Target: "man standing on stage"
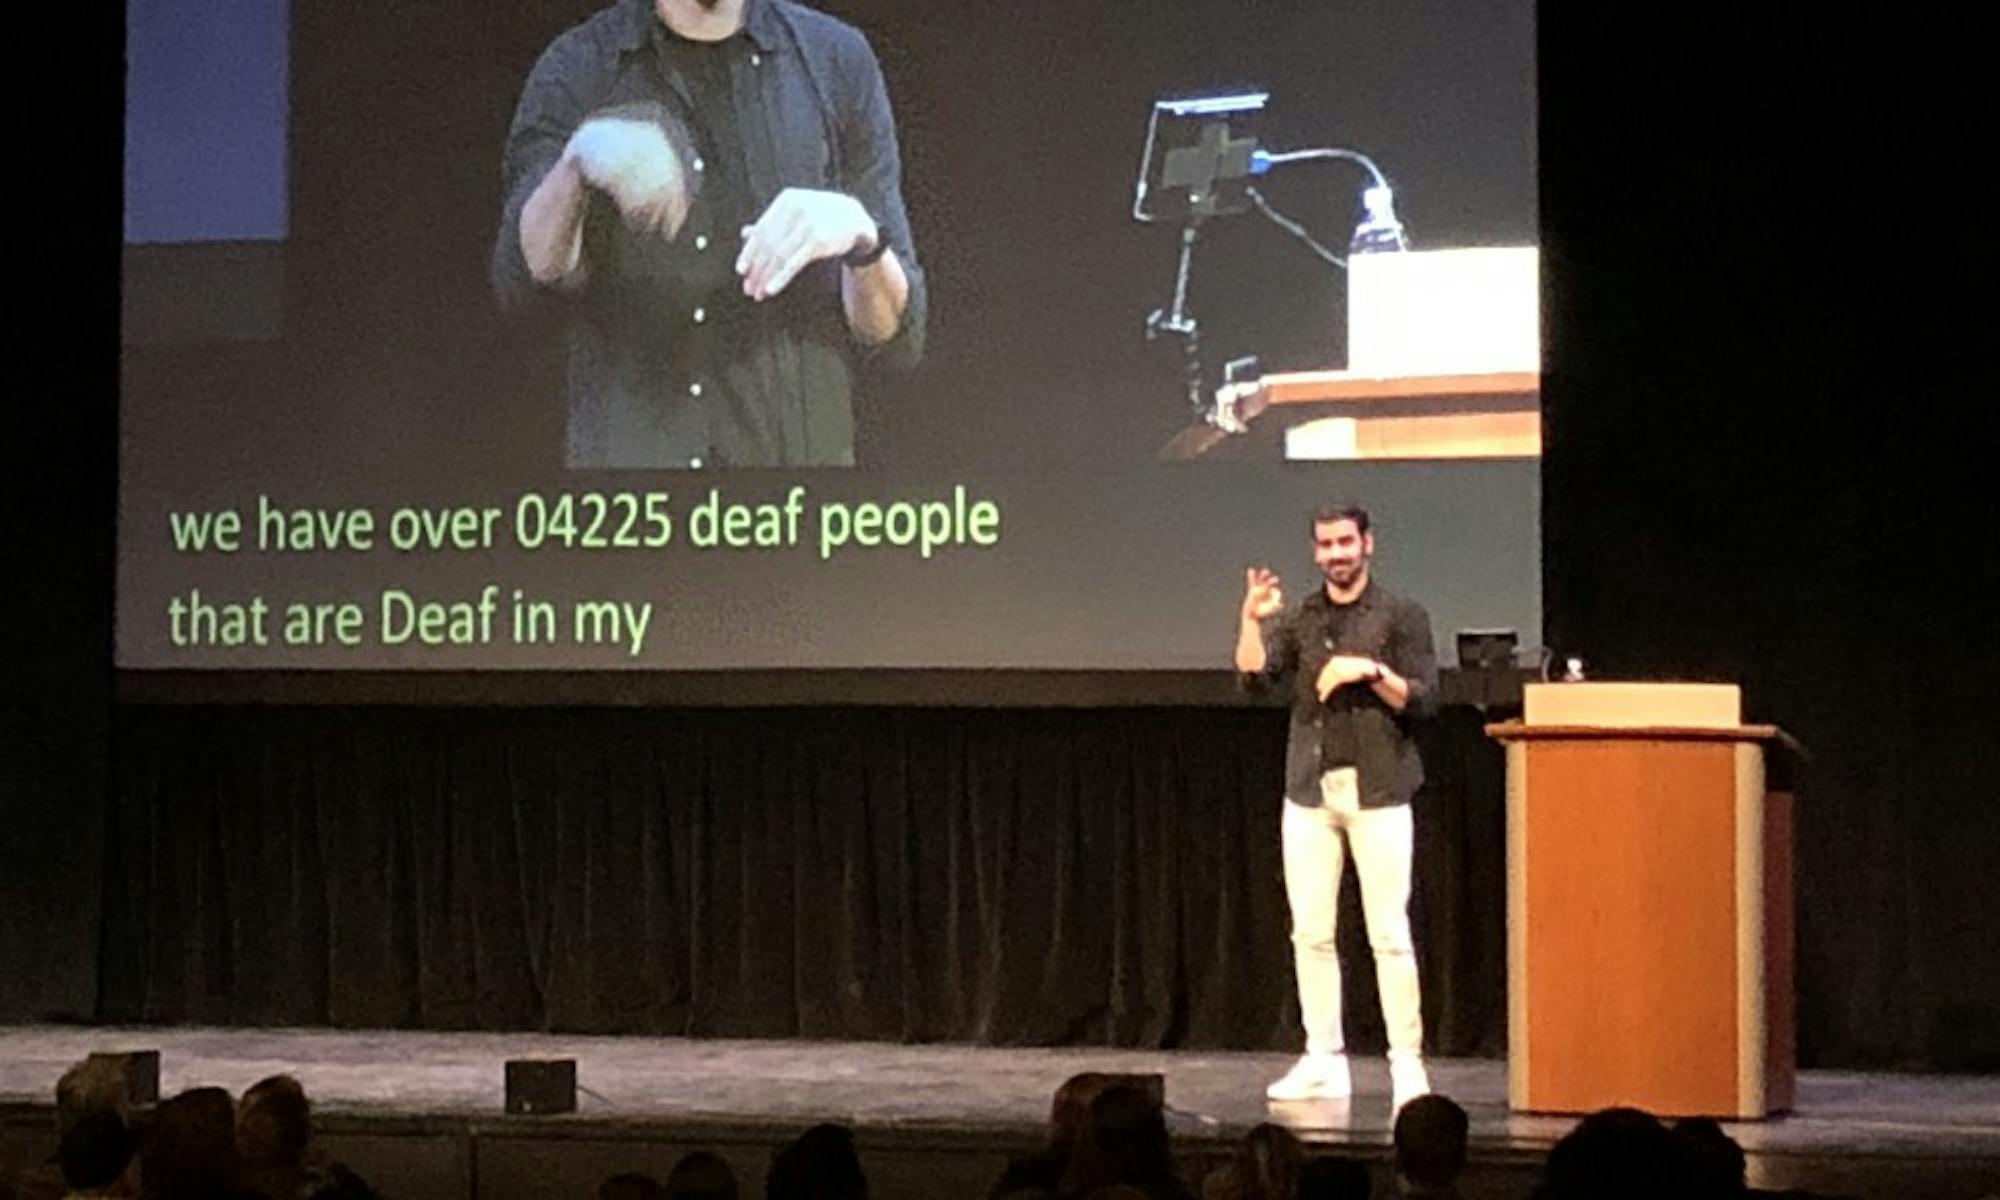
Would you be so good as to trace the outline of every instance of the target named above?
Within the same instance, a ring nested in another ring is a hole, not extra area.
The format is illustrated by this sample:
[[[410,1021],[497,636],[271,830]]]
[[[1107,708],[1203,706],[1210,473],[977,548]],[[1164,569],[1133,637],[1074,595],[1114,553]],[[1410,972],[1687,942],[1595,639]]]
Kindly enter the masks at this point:
[[[853,464],[855,367],[905,368],[921,356],[928,302],[903,203],[895,128],[879,63],[857,29],[790,0],[619,0],[550,44],[525,84],[505,149],[505,203],[492,266],[496,291],[507,308],[546,298],[563,305],[568,339],[568,462],[573,467],[844,466]]]
[[[1236,669],[1253,685],[1291,687],[1291,705],[1281,837],[1306,1053],[1266,1094],[1272,1100],[1342,1098],[1352,1093],[1342,1020],[1341,973],[1334,940],[1344,858],[1350,851],[1356,867],[1388,1038],[1394,1106],[1431,1090],[1423,1063],[1420,988],[1407,910],[1411,890],[1413,837],[1411,802],[1424,777],[1410,723],[1434,709],[1436,664],[1428,615],[1420,605],[1374,582],[1371,573],[1374,540],[1367,511],[1354,504],[1323,507],[1312,519],[1313,556],[1324,582],[1287,615],[1278,577],[1263,567],[1248,570],[1234,657]]]

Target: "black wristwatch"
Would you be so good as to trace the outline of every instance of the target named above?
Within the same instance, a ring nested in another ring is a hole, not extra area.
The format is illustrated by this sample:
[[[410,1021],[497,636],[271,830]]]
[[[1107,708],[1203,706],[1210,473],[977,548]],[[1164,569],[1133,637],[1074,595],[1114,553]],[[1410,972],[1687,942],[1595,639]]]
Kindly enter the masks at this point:
[[[862,269],[873,265],[885,255],[890,247],[887,236],[878,223],[876,236],[872,245],[864,249],[851,250],[841,260],[844,266],[855,269]]]

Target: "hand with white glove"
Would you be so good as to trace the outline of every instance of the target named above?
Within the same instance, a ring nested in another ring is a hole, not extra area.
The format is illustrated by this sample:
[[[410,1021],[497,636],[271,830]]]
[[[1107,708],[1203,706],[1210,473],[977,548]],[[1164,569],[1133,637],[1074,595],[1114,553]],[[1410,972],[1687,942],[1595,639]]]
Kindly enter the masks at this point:
[[[882,233],[858,200],[843,193],[789,187],[779,194],[755,223],[743,230],[744,244],[735,265],[746,295],[759,302],[781,293],[798,274],[814,262],[876,248]]]
[[[565,160],[572,163],[585,183],[611,197],[628,227],[637,232],[659,232],[669,239],[677,235],[688,213],[690,198],[687,170],[660,127],[652,121],[615,116],[588,118],[574,133],[563,151]]]

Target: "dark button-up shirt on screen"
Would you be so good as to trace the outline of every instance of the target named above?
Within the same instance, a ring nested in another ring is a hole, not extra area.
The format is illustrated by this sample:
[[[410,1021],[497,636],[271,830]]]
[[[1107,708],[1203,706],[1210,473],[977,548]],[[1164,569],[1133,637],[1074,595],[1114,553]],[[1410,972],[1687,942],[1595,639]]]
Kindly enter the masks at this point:
[[[712,46],[682,40],[660,24],[650,0],[621,0],[558,38],[542,55],[523,90],[505,150],[503,216],[492,259],[495,289],[506,308],[544,301],[566,306],[569,464],[575,467],[846,465],[853,464],[855,370],[863,359],[888,370],[909,366],[921,355],[927,320],[927,292],[900,191],[900,156],[880,66],[863,36],[848,24],[787,0],[749,0],[742,33]],[[704,182],[676,239],[628,232],[605,196],[593,195],[585,226],[586,285],[572,296],[539,288],[528,272],[519,247],[520,210],[587,116],[609,106],[660,103],[684,120],[695,138]],[[910,296],[897,336],[868,352],[856,345],[845,322],[838,261],[814,263],[776,297],[757,304],[744,300],[733,268],[742,229],[787,186],[844,192],[864,206],[910,277]]]

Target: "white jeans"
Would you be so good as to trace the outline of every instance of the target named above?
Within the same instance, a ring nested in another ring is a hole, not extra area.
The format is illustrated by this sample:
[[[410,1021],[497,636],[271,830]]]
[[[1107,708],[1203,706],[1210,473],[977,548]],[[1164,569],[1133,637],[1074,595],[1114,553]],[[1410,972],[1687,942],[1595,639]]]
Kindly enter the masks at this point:
[[[1340,888],[1347,852],[1352,853],[1359,880],[1367,931],[1373,954],[1391,1057],[1419,1056],[1423,1044],[1420,987],[1407,910],[1412,878],[1413,820],[1409,804],[1370,809],[1359,808],[1355,770],[1344,768],[1327,772],[1321,779],[1322,805],[1316,809],[1285,801],[1281,829],[1285,880],[1291,914],[1296,973],[1308,1054],[1330,1054],[1343,1052],[1342,981],[1335,936]]]

